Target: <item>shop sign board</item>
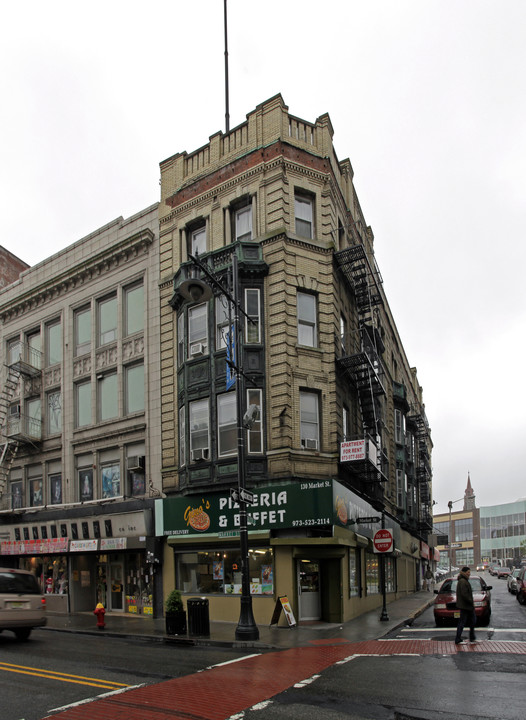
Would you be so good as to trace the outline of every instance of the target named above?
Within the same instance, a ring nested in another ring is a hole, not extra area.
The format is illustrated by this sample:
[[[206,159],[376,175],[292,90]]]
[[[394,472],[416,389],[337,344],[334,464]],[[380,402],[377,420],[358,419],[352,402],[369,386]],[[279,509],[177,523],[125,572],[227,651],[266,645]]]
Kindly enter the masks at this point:
[[[127,540],[126,536],[121,538],[104,538],[100,540],[100,550],[103,551],[118,550],[122,550],[126,549],[127,545]]]
[[[252,531],[268,530],[276,528],[330,526],[333,521],[333,480],[324,480],[311,482],[283,484],[250,489],[254,501],[247,509],[247,525]],[[156,501],[156,534],[168,536],[217,535],[223,535],[240,530],[240,511],[239,504],[228,491],[224,493],[205,493],[195,496],[175,497]]]
[[[376,465],[376,459],[377,451],[373,442],[369,439],[363,439],[359,440],[345,441],[340,444],[340,462],[362,462],[368,459],[372,464]]]
[[[253,497],[253,503],[247,507],[247,524],[249,531],[266,531],[282,528],[305,528],[338,525],[349,530],[351,523],[369,522],[380,519],[371,505],[335,480],[329,479],[261,486],[249,490]],[[222,493],[205,492],[199,495],[174,497],[155,500],[156,536],[209,536],[234,537],[240,530],[240,504],[231,496],[230,489]],[[363,524],[359,531],[372,540],[377,523]]]
[[[297,625],[288,597],[286,596],[279,596],[277,600],[271,620],[270,625],[278,624],[282,609],[288,624],[290,628]]]
[[[35,555],[61,553],[67,552],[69,540],[66,538],[52,538],[45,540],[4,541],[0,543],[0,554],[5,555],[22,555],[26,554]]]
[[[70,552],[79,552],[96,551],[98,548],[98,539],[93,539],[91,540],[79,540],[70,542]]]
[[[394,548],[394,540],[392,530],[384,528],[377,531],[374,536],[373,540],[374,550],[375,553],[386,553],[391,552]]]

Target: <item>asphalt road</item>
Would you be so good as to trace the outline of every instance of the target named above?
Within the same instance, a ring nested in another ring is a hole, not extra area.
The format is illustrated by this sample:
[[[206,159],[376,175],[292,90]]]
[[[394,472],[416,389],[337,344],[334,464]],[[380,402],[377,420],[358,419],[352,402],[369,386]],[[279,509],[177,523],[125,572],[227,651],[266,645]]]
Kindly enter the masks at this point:
[[[128,687],[151,684],[197,672],[207,667],[242,656],[242,652],[227,648],[185,647],[125,639],[34,630],[29,641],[24,643],[17,642],[12,633],[6,631],[0,634],[0,720],[40,720],[58,708]]]

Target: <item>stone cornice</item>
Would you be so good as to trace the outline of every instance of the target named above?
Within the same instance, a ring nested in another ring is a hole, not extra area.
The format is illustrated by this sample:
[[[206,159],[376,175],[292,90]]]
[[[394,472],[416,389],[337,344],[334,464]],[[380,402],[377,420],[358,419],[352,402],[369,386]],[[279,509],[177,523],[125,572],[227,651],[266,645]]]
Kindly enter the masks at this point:
[[[15,297],[0,305],[0,320],[4,323],[21,316],[56,299],[83,284],[110,271],[141,254],[147,253],[155,238],[154,233],[147,227],[119,242],[104,246],[100,252],[94,254],[76,265],[58,273],[53,274],[31,289],[24,291],[24,281],[20,285],[21,292]]]

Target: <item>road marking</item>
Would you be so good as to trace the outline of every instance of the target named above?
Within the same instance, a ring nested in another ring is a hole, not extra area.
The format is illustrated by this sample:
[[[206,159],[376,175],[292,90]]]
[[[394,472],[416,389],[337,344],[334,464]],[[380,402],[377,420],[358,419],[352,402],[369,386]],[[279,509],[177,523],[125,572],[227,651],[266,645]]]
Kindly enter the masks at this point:
[[[144,687],[144,684],[140,684],[135,686],[127,686],[121,689],[119,689],[93,697],[83,699],[64,706],[48,710],[48,713],[53,714],[86,704],[123,693],[139,688]],[[51,717],[51,715],[47,715],[42,720],[46,720],[46,718]]]
[[[127,684],[93,678],[58,672],[41,668],[32,668],[32,667],[0,662],[0,671],[8,672],[55,680],[62,682],[66,682],[113,690],[121,688],[128,688]]]
[[[414,628],[406,627],[401,629],[401,632],[410,633],[408,632],[423,633],[435,632],[439,633],[444,632],[450,632],[455,631],[456,627],[457,626],[453,625],[449,627],[433,628]],[[526,633],[526,628],[502,628],[484,627],[476,626],[476,630],[482,633],[486,632],[511,633]]]

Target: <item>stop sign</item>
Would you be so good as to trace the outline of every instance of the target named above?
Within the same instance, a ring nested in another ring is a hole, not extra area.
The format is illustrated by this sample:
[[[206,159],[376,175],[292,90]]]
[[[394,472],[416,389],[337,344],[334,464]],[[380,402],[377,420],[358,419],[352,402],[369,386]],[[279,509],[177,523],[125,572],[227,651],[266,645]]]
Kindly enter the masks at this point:
[[[380,529],[375,533],[373,541],[374,547],[374,551],[380,553],[384,553],[392,551],[394,547],[394,542],[392,530],[388,529]]]

